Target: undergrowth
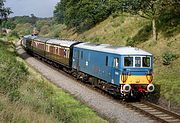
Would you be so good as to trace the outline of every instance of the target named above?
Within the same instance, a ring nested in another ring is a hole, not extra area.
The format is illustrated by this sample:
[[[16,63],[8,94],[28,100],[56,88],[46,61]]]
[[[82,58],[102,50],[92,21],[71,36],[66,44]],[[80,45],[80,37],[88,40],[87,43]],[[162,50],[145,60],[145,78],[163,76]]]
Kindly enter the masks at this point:
[[[80,102],[76,100],[71,96],[55,86],[42,77],[41,75],[26,65],[20,58],[16,57],[16,54],[14,50],[14,45],[10,43],[0,41],[0,99],[1,97],[0,104],[0,122],[26,123],[32,123],[30,122],[39,123],[52,123],[57,122],[70,123],[74,123],[78,122],[79,123],[84,122],[88,123],[93,122],[95,123],[106,122],[106,121],[100,118],[96,113],[86,106]]]

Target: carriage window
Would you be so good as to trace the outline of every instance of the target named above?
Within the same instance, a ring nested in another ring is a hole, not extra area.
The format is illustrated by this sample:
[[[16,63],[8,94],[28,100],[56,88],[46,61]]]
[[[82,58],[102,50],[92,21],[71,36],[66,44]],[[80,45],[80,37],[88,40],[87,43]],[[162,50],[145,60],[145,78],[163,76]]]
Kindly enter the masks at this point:
[[[124,57],[124,66],[127,67],[133,67],[133,57]]]
[[[56,54],[58,54],[58,47],[56,47]]]
[[[74,57],[78,58],[79,57],[78,54],[78,50],[75,50],[75,52]]]
[[[66,57],[67,51],[64,47],[64,57]]]
[[[83,51],[81,51],[81,59],[83,59]]]
[[[108,66],[108,56],[106,56],[106,66]]]
[[[143,57],[143,67],[150,67],[150,57]]]
[[[114,58],[114,68],[118,69],[119,63],[119,58]]]
[[[53,46],[50,46],[50,53],[53,53]]]
[[[141,57],[135,57],[135,67],[141,67]]]

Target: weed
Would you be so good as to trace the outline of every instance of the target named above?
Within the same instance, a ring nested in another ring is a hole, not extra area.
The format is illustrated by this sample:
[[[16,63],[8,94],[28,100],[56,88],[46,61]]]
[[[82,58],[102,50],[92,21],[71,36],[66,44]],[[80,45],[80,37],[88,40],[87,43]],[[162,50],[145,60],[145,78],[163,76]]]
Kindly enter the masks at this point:
[[[134,47],[135,45],[135,41],[131,38],[128,37],[126,41],[126,46],[130,46]]]
[[[9,36],[10,37],[20,38],[17,32],[16,31],[12,31]]]
[[[162,61],[163,65],[170,65],[172,61],[175,61],[173,60],[177,59],[177,55],[176,55],[171,52],[166,51],[166,53],[165,51],[162,55]]]

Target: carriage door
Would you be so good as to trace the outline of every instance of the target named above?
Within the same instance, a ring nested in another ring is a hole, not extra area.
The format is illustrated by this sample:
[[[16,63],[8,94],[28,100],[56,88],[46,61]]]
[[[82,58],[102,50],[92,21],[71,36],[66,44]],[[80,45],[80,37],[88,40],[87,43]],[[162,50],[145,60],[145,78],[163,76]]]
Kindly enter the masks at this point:
[[[73,55],[73,60],[72,67],[78,71],[79,71],[80,66],[79,68],[80,65],[79,63],[80,51],[78,49],[75,49]]]
[[[80,62],[79,64],[80,60],[79,62],[80,58],[80,51],[78,49],[77,51],[76,54],[77,52],[76,57],[76,68],[78,72],[80,68]]]
[[[112,69],[111,73],[112,71],[112,76],[111,83],[114,84],[118,85],[119,83],[120,72],[119,67],[119,61],[120,61],[118,57],[114,57],[112,63],[113,61],[112,66],[113,64]]]

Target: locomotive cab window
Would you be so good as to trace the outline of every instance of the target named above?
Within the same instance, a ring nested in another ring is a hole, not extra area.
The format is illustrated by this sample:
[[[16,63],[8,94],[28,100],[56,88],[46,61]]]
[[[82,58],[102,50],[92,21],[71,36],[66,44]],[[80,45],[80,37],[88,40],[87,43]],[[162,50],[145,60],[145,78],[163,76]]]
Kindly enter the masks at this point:
[[[106,56],[106,66],[108,66],[108,56]]]
[[[141,57],[135,57],[135,67],[141,67]]]
[[[119,58],[115,57],[117,58],[114,58],[114,68],[118,69],[119,63]]]
[[[150,67],[150,57],[143,57],[142,60],[143,61],[142,64],[143,67]]]
[[[83,59],[83,51],[81,51],[81,59]]]
[[[133,67],[133,57],[124,57],[124,66],[127,67]]]

